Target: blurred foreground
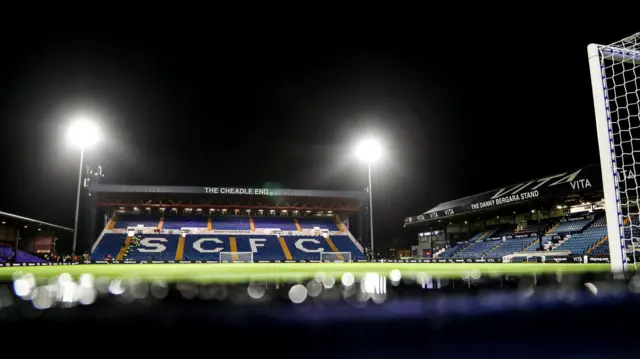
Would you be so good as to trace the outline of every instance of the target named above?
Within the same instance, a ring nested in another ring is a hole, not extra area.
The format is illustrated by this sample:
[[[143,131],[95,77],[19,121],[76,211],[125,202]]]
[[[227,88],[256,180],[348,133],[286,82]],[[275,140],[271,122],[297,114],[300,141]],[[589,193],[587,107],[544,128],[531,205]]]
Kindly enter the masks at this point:
[[[82,266],[57,267],[68,271],[47,278],[41,273],[14,273],[14,280],[0,286],[0,320],[5,340],[33,338],[41,345],[71,346],[101,352],[106,348],[115,355],[140,353],[146,355],[171,351],[204,351],[211,356],[229,348],[239,355],[277,355],[281,357],[350,357],[461,357],[576,358],[611,358],[636,356],[634,323],[640,312],[640,278],[614,280],[608,271],[572,273],[562,271],[513,275],[484,275],[479,271],[467,271],[457,278],[446,272],[447,276],[395,269],[384,275],[373,272],[363,274],[319,272],[307,279],[270,281],[260,280],[231,283],[203,283],[179,280],[175,282],[131,276],[111,278],[81,271]],[[4,348],[9,352],[29,354],[30,348],[14,342]],[[73,276],[67,272],[77,269]]]
[[[398,271],[406,277],[429,276],[452,279],[474,277],[513,275],[528,275],[544,273],[608,272],[611,264],[603,263],[508,263],[390,263],[368,262],[366,263],[227,263],[205,264],[75,264],[52,266],[36,266],[0,267],[0,279],[10,280],[16,273],[32,273],[36,278],[47,279],[62,273],[67,273],[76,278],[83,274],[90,274],[96,277],[118,278],[127,277],[136,277],[148,280],[159,280],[168,282],[183,281],[202,283],[243,283],[255,280],[274,282],[283,280],[290,281],[315,278],[318,273],[326,273],[339,279],[345,272],[360,276],[370,273],[376,273],[382,276],[390,276],[392,271]]]

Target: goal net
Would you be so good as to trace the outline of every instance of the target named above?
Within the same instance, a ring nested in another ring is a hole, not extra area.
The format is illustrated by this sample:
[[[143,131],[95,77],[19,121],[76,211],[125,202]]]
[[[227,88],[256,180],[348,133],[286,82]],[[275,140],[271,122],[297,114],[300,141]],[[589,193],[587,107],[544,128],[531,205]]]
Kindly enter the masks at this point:
[[[253,252],[219,252],[219,263],[253,263]]]
[[[640,238],[640,223],[638,215],[638,206],[640,199],[640,179],[638,175],[640,156],[640,32],[610,45],[588,45],[588,52],[602,173],[609,247],[612,269],[615,273],[626,271],[629,259],[636,265],[636,254],[635,249]]]
[[[351,253],[349,252],[321,252],[320,255],[320,261],[323,262],[351,262]]]

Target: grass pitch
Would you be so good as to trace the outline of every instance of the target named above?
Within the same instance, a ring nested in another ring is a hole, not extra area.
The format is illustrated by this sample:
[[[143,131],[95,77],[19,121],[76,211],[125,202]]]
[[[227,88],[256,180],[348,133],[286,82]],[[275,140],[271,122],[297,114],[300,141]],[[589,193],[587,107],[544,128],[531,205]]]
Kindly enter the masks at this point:
[[[339,278],[345,273],[350,273],[357,277],[374,272],[388,277],[392,270],[399,270],[403,277],[413,277],[426,274],[435,277],[451,279],[484,276],[513,275],[525,275],[534,273],[561,272],[566,273],[610,271],[610,264],[523,263],[442,263],[276,263],[235,263],[229,264],[101,264],[62,266],[20,267],[0,267],[0,280],[9,281],[16,272],[31,273],[38,279],[47,279],[63,273],[70,273],[74,278],[88,272],[96,277],[118,278],[123,277],[136,277],[148,280],[159,280],[167,282],[184,281],[203,283],[234,283],[256,281],[295,281],[313,278],[320,272]]]

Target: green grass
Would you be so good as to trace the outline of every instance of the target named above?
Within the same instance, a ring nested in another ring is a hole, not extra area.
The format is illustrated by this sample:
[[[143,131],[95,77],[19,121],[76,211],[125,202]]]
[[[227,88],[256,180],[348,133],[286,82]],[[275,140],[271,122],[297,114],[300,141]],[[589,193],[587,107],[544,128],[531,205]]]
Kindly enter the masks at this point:
[[[190,281],[204,283],[228,283],[252,281],[300,280],[312,278],[318,273],[325,273],[339,278],[343,273],[350,272],[357,277],[366,273],[376,272],[382,275],[388,275],[394,269],[400,270],[403,276],[414,276],[421,272],[442,278],[459,278],[468,276],[471,270],[476,277],[478,270],[482,276],[515,275],[560,271],[566,273],[609,270],[609,264],[569,264],[563,263],[545,264],[525,263],[493,264],[449,263],[445,264],[429,263],[259,263],[238,263],[233,264],[104,264],[61,266],[21,267],[0,267],[0,280],[10,280],[15,272],[32,273],[37,279],[47,279],[62,273],[68,273],[75,277],[85,273],[90,273],[97,277],[137,277],[148,280],[177,281]]]

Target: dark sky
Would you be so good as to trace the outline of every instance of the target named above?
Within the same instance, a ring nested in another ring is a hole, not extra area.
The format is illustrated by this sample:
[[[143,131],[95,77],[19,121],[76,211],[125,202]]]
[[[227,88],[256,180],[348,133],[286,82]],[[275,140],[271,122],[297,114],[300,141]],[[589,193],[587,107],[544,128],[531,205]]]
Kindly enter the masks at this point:
[[[386,156],[374,169],[374,203],[378,241],[403,234],[403,218],[448,200],[599,161],[585,47],[590,42],[609,43],[635,32],[631,29],[607,28],[607,32],[592,26],[547,23],[523,24],[512,23],[445,29],[438,26],[364,31],[296,33],[294,27],[272,34],[256,30],[248,37],[210,32],[147,31],[144,35],[105,31],[101,34],[44,32],[30,39],[13,38],[3,45],[13,55],[3,57],[0,80],[0,124],[3,182],[0,191],[0,209],[72,227],[79,153],[65,143],[64,127],[72,113],[93,112],[100,120],[107,138],[90,154],[104,165],[109,183],[226,186],[259,186],[266,182],[278,182],[288,188],[331,189],[362,189],[366,184],[366,168],[350,156],[356,140],[369,134],[380,137],[386,148]]]

